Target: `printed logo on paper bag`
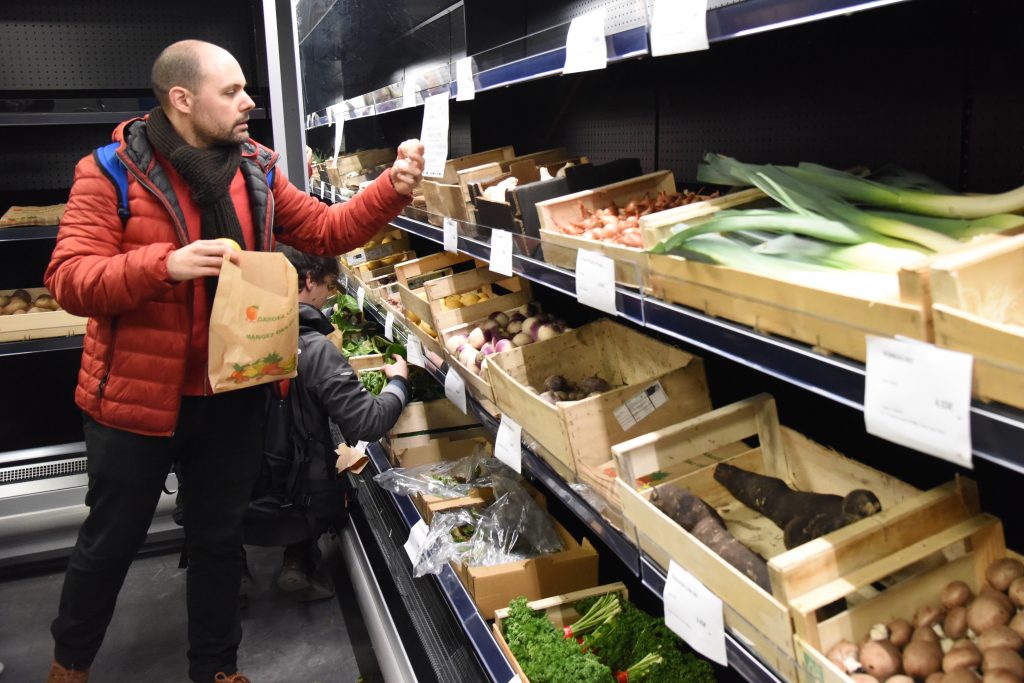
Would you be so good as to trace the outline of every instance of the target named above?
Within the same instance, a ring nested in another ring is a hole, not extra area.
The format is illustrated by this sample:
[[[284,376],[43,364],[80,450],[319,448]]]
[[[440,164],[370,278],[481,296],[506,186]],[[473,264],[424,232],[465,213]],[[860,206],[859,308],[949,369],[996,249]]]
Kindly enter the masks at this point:
[[[245,364],[232,364],[233,371],[228,377],[234,384],[242,384],[250,381],[268,376],[279,375],[288,375],[295,371],[297,360],[297,354],[283,361],[280,355],[274,352],[258,360]]]
[[[258,316],[259,306],[253,305],[246,308],[245,313],[245,317],[248,322],[257,322]]]

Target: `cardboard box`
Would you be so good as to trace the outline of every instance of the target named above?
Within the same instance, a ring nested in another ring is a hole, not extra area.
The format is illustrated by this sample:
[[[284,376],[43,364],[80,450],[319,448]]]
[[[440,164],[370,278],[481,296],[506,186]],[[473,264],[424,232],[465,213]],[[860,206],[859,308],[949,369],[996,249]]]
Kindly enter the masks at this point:
[[[64,310],[37,312],[14,315],[0,315],[0,342],[21,341],[44,338],[83,335],[86,330],[88,318],[75,316]],[[24,288],[34,301],[40,295],[49,294],[47,288]],[[0,290],[0,295],[11,295],[15,290]]]

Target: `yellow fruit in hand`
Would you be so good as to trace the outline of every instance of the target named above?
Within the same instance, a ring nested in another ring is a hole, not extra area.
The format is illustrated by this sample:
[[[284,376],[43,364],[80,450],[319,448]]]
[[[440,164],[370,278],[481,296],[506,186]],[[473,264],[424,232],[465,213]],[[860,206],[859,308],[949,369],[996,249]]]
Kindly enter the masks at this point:
[[[234,240],[230,238],[224,237],[220,237],[222,238],[217,238],[217,241],[222,241],[227,243],[237,251],[242,251],[242,249],[238,243]]]

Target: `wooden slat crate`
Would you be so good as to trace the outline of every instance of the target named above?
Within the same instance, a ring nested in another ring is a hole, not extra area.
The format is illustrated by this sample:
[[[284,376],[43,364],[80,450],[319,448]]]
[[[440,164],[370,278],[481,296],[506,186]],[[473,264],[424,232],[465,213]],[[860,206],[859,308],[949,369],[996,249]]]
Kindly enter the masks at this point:
[[[856,538],[862,547],[915,543],[932,529],[941,528],[978,512],[977,496],[971,481],[956,482],[926,494],[892,477],[821,446],[779,424],[774,399],[763,394],[612,447],[621,472],[618,484],[625,520],[633,525],[639,547],[667,569],[670,559],[686,569],[723,600],[725,623],[749,643],[754,651],[789,682],[798,680],[798,660],[794,654],[789,599],[802,588],[826,582],[850,569],[859,556],[828,557],[833,538]],[[783,532],[769,520],[736,500],[714,477],[715,466],[722,461],[752,472],[781,478],[796,490],[845,495],[855,488],[868,488],[880,499],[882,512],[787,551],[783,543]],[[647,484],[673,484],[693,493],[717,510],[736,539],[769,561],[771,593],[763,589],[690,534],[648,500],[652,490]],[[809,565],[798,561],[815,550],[824,558]],[[754,448],[742,442],[756,436],[760,444]],[[743,453],[730,455],[729,447],[739,444]]]
[[[576,462],[597,466],[609,461],[611,445],[708,411],[711,406],[702,362],[699,358],[608,320],[599,320],[556,337],[491,356],[485,366],[499,409],[513,419],[571,471],[578,472]],[[614,387],[601,395],[573,402],[547,403],[528,387],[542,392],[545,378],[557,374],[574,383],[595,374]],[[648,400],[651,411],[637,422],[630,417],[626,402],[637,400],[659,383],[667,400],[657,407]]]
[[[423,434],[390,439],[383,442],[389,455],[390,462],[397,467],[409,467],[448,458],[446,454],[462,452],[458,457],[469,455],[476,443],[486,443],[492,438],[486,430],[481,427],[471,427],[444,432],[439,435]],[[466,449],[463,453],[461,449]]]
[[[492,313],[515,308],[528,303],[533,299],[529,282],[516,276],[511,278],[483,268],[478,268],[426,282],[423,287],[430,310],[430,318],[435,329],[442,331],[465,323],[484,319]],[[460,294],[481,291],[487,295],[487,299],[470,305],[452,309],[444,308],[443,298]],[[496,294],[492,287],[495,284],[509,292],[506,294]],[[447,338],[442,335],[442,340]]]
[[[984,400],[995,400],[1024,409],[1024,235],[977,244],[973,249],[935,259],[931,266],[932,309],[936,346],[969,353],[974,356],[974,394]]]
[[[31,313],[0,315],[0,342],[21,341],[44,338],[83,335],[86,330],[88,318],[73,315],[63,310]],[[39,295],[50,294],[46,288],[24,288],[34,301]],[[0,295],[11,295],[15,290],[0,290]]]
[[[532,610],[543,611],[558,631],[574,623],[582,616],[575,610],[574,605],[581,600],[611,593],[617,594],[628,601],[628,590],[624,584],[619,582],[532,601],[527,604]],[[529,679],[525,674],[504,637],[503,621],[508,618],[509,610],[505,607],[495,611],[494,623],[492,625],[495,639],[522,683],[529,683]]]
[[[397,239],[388,234],[381,238],[387,242],[379,242],[371,246],[365,246],[346,253],[344,257],[347,264],[352,267],[379,260],[410,249],[409,236],[403,232]]]
[[[857,559],[856,567],[840,573],[829,572],[826,580],[791,598],[790,607],[796,630],[794,641],[801,683],[852,683],[852,678],[829,660],[825,653],[840,640],[846,639],[855,643],[862,642],[874,624],[887,623],[896,618],[911,620],[917,607],[938,603],[943,588],[952,580],[964,581],[975,594],[985,585],[985,570],[992,561],[1014,555],[1006,550],[1001,521],[987,513],[961,518],[951,518],[945,528],[935,523],[916,543],[900,546],[890,543],[866,545],[833,533],[832,548],[814,548],[802,562],[806,565],[852,556]],[[936,553],[944,553],[948,559],[937,567],[891,586],[881,593],[821,622],[816,617],[817,608],[850,596],[854,592]]]
[[[654,173],[540,202],[536,205],[541,227],[540,234],[545,262],[575,271],[577,251],[581,249],[598,252],[616,261],[615,278],[618,283],[635,287],[641,284],[641,272],[647,269],[647,254],[641,249],[606,243],[562,233],[557,226],[581,219],[581,206],[589,210],[605,209],[612,203],[620,207],[624,206],[634,199],[640,199],[647,193],[654,197],[661,191],[672,193],[676,191],[674,176],[670,171],[659,171]]]

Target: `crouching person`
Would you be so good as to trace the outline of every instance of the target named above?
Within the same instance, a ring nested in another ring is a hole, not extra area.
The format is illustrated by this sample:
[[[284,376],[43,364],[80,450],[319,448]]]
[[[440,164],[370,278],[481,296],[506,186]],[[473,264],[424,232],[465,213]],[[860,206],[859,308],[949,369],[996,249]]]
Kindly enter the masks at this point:
[[[333,597],[334,589],[329,576],[318,568],[317,538],[330,527],[340,529],[347,520],[347,487],[336,471],[335,441],[332,437],[330,422],[335,422],[347,443],[379,440],[394,426],[411,395],[406,361],[398,356],[382,369],[389,383],[377,397],[366,390],[344,356],[327,337],[335,329],[321,310],[335,290],[339,269],[337,259],[313,256],[283,245],[278,247],[295,267],[299,280],[299,316],[300,324],[298,377],[275,386],[268,412],[264,464],[245,522],[244,542],[251,545],[286,547],[277,586],[304,601]]]

